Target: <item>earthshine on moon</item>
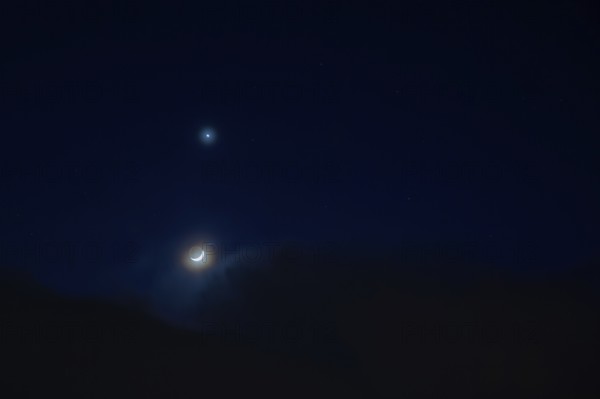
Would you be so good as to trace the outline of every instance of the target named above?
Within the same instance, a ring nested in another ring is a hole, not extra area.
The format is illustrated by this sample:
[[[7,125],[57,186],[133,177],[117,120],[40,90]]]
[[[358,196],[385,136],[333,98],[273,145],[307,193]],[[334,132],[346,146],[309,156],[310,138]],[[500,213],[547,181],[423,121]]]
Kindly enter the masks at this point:
[[[204,250],[202,250],[200,255],[196,257],[192,256],[191,255],[190,259],[195,262],[199,262],[203,260],[205,256],[205,254]]]
[[[185,254],[182,260],[183,264],[189,269],[193,271],[198,271],[206,269],[210,267],[214,263],[215,259],[215,255],[210,244],[204,242],[192,246]]]

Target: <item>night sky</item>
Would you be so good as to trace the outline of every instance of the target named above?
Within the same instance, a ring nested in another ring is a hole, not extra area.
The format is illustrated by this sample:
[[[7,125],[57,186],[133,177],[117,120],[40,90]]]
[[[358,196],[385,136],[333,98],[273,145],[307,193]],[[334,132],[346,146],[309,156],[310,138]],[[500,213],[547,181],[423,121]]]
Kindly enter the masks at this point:
[[[0,131],[2,273],[71,301],[89,299],[134,310],[195,332],[206,319],[263,320],[279,300],[283,315],[311,313],[326,296],[345,304],[380,291],[374,288],[427,263],[445,280],[461,285],[480,274],[508,273],[517,282],[568,278],[592,283],[590,293],[597,289],[598,241],[600,191],[598,187],[599,11],[592,1],[558,2],[514,6],[498,2],[301,2],[242,3],[199,2],[161,7],[143,2],[70,2],[63,4],[24,1],[1,12]],[[199,271],[189,265],[189,248],[200,243],[213,245],[212,265]],[[299,288],[299,275],[313,276],[308,289]],[[299,254],[287,269],[279,266],[290,253]],[[349,293],[339,286],[363,287]],[[202,140],[207,131],[214,140]]]

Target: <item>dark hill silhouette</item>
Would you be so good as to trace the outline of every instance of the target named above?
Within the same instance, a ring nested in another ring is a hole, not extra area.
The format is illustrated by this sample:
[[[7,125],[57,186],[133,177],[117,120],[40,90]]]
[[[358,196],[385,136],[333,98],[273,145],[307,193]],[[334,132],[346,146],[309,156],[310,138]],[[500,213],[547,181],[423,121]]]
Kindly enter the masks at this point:
[[[598,275],[594,262],[540,278],[522,278],[515,274],[486,270],[458,258],[431,257],[419,265],[418,256],[397,261],[381,259],[382,264],[369,265],[365,260],[319,253],[308,256],[290,249],[280,252],[266,268],[230,269],[226,275],[238,294],[234,311],[222,315],[212,330],[180,330],[151,318],[141,311],[99,301],[63,298],[15,276],[4,276],[1,288],[3,382],[12,397],[52,396],[97,397],[200,397],[210,395],[228,397],[241,394],[264,397],[423,397],[500,398],[513,397],[597,398],[596,372],[598,364],[598,304],[593,277]],[[284,335],[281,329],[291,326],[296,329]],[[237,324],[241,328],[233,333],[228,328]]]
[[[206,334],[175,329],[142,314],[113,305],[87,300],[65,299],[30,284],[22,285],[18,282],[4,280],[1,286],[1,312],[2,316],[1,345],[4,392],[8,392],[10,397],[61,396],[105,398],[114,397],[182,398],[214,396],[230,397],[242,393],[258,395],[262,397],[311,397],[331,397],[335,396],[354,397],[355,393],[335,371],[248,345],[222,335],[217,331]]]

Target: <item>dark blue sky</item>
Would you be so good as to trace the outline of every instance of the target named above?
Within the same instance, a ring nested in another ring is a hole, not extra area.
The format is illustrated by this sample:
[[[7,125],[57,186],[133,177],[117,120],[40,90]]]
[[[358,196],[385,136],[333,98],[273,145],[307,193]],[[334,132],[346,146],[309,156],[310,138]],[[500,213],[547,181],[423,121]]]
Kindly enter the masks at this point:
[[[377,8],[354,5],[318,4],[228,7],[215,5],[165,9],[146,6],[86,3],[67,7],[17,5],[16,18],[3,26],[2,103],[3,234],[4,248],[23,247],[31,256],[21,257],[6,249],[5,266],[30,271],[67,290],[79,292],[113,289],[104,279],[115,278],[124,289],[145,290],[136,268],[150,256],[159,269],[172,267],[172,252],[192,234],[212,234],[219,242],[255,244],[285,240],[401,250],[406,245],[463,246],[502,266],[515,269],[569,267],[597,256],[598,231],[597,148],[593,135],[598,131],[598,31],[592,3],[514,7],[473,3],[459,5],[387,5]],[[45,249],[48,245],[86,251],[89,241],[112,253],[120,246],[135,248],[137,262],[90,261],[83,255],[65,263],[60,256],[49,268]],[[203,146],[196,136],[203,126],[213,126],[219,137],[212,147]]]

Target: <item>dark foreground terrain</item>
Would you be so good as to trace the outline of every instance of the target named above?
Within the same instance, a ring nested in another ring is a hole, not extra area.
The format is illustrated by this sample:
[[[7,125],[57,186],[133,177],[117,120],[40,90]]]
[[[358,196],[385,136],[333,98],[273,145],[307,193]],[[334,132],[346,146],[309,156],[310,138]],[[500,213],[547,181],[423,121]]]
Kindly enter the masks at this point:
[[[597,273],[592,265],[574,271],[542,277],[528,278],[492,273],[467,273],[470,278],[448,278],[448,268],[469,270],[463,265],[426,266],[362,277],[350,264],[348,273],[341,273],[341,264],[324,266],[317,272],[303,266],[301,257],[291,261],[283,256],[271,267],[253,275],[231,272],[229,278],[239,289],[237,312],[245,321],[237,323],[234,315],[214,323],[205,323],[201,331],[183,331],[156,320],[139,310],[96,301],[63,298],[24,280],[11,277],[3,278],[1,294],[1,327],[2,397],[67,397],[90,398],[131,397],[160,398],[225,397],[289,397],[508,398],[597,398],[598,332],[598,302],[594,290]],[[225,312],[236,314],[231,303]]]

